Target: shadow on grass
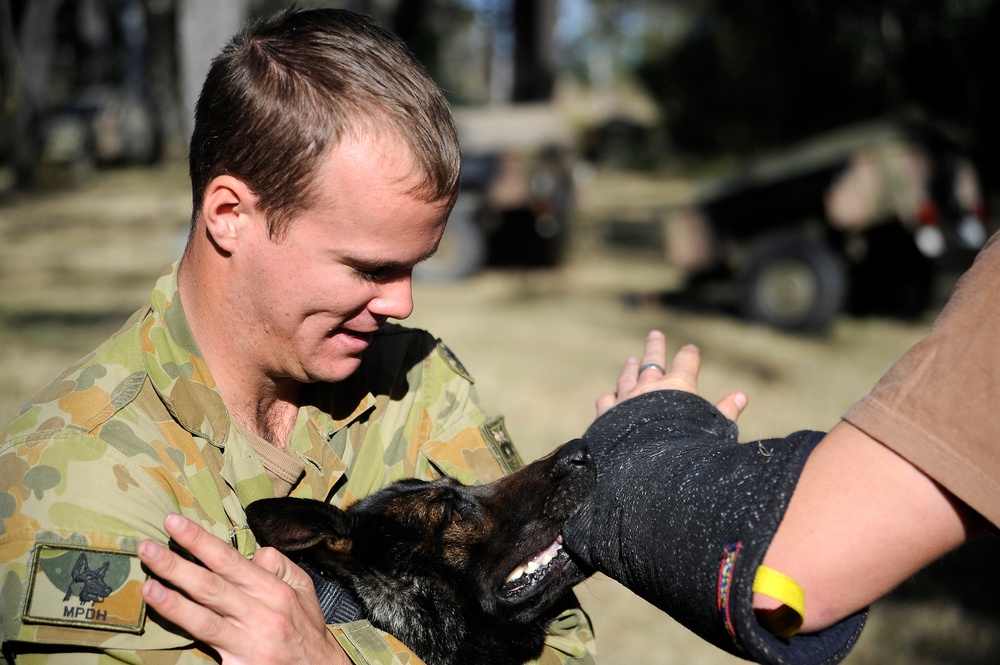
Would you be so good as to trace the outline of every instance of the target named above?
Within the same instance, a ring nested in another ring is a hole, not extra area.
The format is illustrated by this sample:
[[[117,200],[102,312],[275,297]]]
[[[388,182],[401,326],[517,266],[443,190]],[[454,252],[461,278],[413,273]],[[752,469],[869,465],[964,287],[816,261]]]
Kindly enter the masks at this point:
[[[858,648],[846,661],[852,665],[994,665],[1000,662],[1000,573],[995,563],[1000,560],[1000,539],[986,534],[923,570],[873,606],[869,622]]]
[[[901,602],[918,602],[951,600],[958,603],[968,611],[995,619],[1000,623],[1000,566],[1000,538],[987,533],[931,565],[906,582],[893,592],[892,598]]]
[[[47,349],[51,351],[69,353],[72,357],[90,351],[122,326],[135,310],[113,309],[90,311],[39,310],[7,311],[0,309],[0,342],[8,349]]]
[[[7,328],[26,334],[33,329],[71,329],[103,327],[116,324],[122,324],[133,314],[135,310],[120,310],[116,309],[103,311],[43,311],[39,310],[10,312],[0,310],[0,325]]]

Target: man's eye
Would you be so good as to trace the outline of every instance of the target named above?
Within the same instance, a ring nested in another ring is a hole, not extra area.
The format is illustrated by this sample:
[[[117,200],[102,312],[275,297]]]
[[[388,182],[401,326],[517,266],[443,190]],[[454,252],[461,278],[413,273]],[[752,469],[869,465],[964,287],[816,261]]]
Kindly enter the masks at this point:
[[[409,273],[409,269],[398,267],[383,267],[370,269],[356,268],[355,271],[362,280],[375,283],[383,283],[402,278]]]
[[[386,281],[391,278],[392,272],[387,269],[381,269],[367,270],[357,269],[356,272],[364,281],[380,283]]]

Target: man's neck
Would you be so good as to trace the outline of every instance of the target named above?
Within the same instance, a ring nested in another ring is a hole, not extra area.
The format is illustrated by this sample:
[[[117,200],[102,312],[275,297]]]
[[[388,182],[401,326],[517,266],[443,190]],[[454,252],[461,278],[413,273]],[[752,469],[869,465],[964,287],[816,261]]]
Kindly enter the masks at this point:
[[[227,404],[233,417],[245,428],[253,432],[279,449],[285,448],[288,443],[298,415],[298,403],[293,401],[276,399],[257,399],[242,409],[234,408]]]
[[[218,328],[220,323],[240,320],[235,312],[226,310],[232,302],[226,279],[214,273],[207,277],[203,258],[194,253],[186,253],[180,265],[178,276],[178,289],[191,332],[205,361],[211,372],[224,404],[238,423],[279,448],[283,448],[289,439],[297,417],[301,388],[301,384],[291,380],[277,380],[264,374],[260,366],[253,361],[253,344],[248,335],[233,335],[231,330]]]

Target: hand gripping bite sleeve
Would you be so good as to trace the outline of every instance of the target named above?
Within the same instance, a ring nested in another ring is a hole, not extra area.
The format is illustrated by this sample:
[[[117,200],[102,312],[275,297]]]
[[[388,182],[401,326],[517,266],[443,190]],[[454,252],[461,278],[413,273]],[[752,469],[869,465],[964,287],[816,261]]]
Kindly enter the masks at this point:
[[[748,660],[777,665],[825,665],[840,662],[853,647],[863,627],[868,610],[861,611],[820,632],[778,638],[759,624],[752,609],[754,578],[782,518],[806,460],[823,434],[804,430],[784,438],[738,443],[738,428],[703,398],[682,391],[659,391],[635,397],[610,410],[594,422],[584,436],[599,470],[595,491],[564,530],[565,545],[582,562],[622,584],[715,646]]]

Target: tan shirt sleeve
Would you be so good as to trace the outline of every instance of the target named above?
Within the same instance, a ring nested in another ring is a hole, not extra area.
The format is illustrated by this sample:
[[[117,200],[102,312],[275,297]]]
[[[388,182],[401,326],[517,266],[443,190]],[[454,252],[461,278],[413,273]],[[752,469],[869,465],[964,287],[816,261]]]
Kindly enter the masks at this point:
[[[996,301],[1000,291],[1000,239],[995,235],[984,247],[973,266],[959,281],[951,298],[925,338],[918,342],[889,370],[868,395],[859,401],[844,415],[844,419],[907,459],[991,522],[1000,526],[1000,396],[1000,307]]]

